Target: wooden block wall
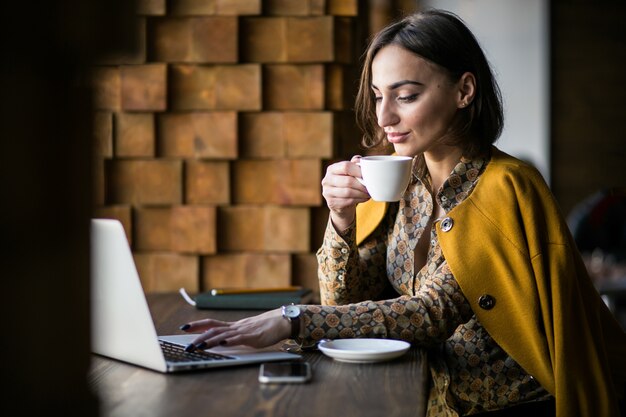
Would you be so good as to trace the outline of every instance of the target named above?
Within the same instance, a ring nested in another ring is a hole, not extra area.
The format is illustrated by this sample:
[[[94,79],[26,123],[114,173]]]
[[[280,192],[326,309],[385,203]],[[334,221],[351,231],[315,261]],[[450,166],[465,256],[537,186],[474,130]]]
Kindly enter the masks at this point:
[[[94,117],[95,216],[122,220],[146,291],[174,291],[183,286],[191,293],[218,286],[241,287],[267,287],[297,284],[317,289],[315,252],[320,245],[328,213],[322,198],[320,184],[326,166],[334,159],[347,157],[356,152],[360,134],[354,129],[352,112],[358,63],[362,48],[358,0],[140,0],[137,13],[138,51],[124,56],[110,57],[93,71],[96,110]]]

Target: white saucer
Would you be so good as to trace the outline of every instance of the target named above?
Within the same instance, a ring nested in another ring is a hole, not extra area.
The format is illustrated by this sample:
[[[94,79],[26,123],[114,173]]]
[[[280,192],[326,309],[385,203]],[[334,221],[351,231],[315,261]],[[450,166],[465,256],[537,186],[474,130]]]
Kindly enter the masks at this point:
[[[354,363],[366,363],[383,361],[396,358],[406,353],[410,347],[409,343],[403,341],[387,339],[359,338],[353,339],[345,339],[329,340],[323,341],[318,344],[318,348],[326,355],[338,361]]]

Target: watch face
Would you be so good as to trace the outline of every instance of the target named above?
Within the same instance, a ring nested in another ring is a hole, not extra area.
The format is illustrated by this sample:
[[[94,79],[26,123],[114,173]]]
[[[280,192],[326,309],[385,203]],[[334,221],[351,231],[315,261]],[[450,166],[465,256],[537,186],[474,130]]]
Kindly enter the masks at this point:
[[[299,317],[300,313],[300,309],[297,306],[293,305],[288,305],[283,307],[283,315],[289,318],[294,318]]]

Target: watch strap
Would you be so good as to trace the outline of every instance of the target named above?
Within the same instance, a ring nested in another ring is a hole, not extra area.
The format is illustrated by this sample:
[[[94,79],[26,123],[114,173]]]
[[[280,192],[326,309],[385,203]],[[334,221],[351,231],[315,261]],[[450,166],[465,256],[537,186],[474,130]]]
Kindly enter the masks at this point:
[[[290,319],[291,327],[291,338],[295,340],[299,340],[300,338],[301,318],[301,316],[298,316],[298,317]]]
[[[296,317],[291,317],[285,314],[284,309],[286,307],[283,307],[283,317],[289,321],[291,325],[291,331],[290,338],[295,340],[299,340],[300,336],[301,320],[301,313]],[[295,304],[291,304],[291,306],[295,306]]]

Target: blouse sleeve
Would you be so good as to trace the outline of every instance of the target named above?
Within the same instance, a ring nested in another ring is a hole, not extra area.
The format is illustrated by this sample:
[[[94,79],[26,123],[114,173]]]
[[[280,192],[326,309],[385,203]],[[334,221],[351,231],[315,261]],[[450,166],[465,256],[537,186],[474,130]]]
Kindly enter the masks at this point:
[[[419,291],[413,296],[404,295],[394,299],[379,301],[369,301],[337,306],[324,306],[302,305],[303,329],[302,335],[306,343],[311,344],[323,339],[367,337],[401,339],[417,345],[428,347],[444,341],[449,338],[458,326],[471,318],[472,314],[471,308],[451,273],[445,273],[423,281]]]
[[[335,229],[330,219],[329,220],[325,232],[323,244],[317,253],[318,269],[321,303],[327,305],[341,305],[369,299],[378,299],[390,286],[385,269],[386,244],[383,236],[371,236],[364,248],[356,248],[356,229],[354,224],[340,234]]]

